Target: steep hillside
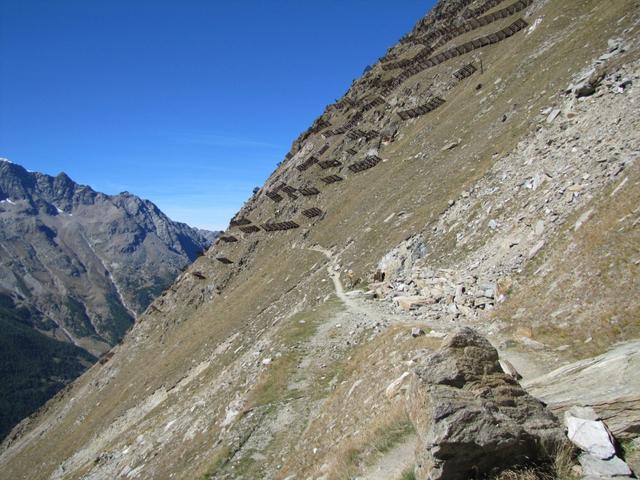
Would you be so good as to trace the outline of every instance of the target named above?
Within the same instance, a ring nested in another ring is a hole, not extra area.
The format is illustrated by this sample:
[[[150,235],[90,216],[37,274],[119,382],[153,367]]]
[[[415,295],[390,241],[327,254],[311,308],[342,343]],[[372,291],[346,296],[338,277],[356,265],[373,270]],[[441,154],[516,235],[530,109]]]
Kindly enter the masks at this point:
[[[0,160],[0,296],[3,352],[2,398],[6,405],[2,410],[0,437],[7,432],[15,423],[34,410],[120,340],[136,318],[155,297],[173,282],[176,276],[211,243],[198,231],[169,219],[155,205],[125,192],[116,196],[108,196],[76,183],[63,173],[55,177],[27,171],[21,166]],[[64,362],[58,358],[63,351]]]
[[[630,440],[638,433],[637,415],[640,393],[637,357],[619,360],[630,367],[599,376],[600,383],[580,388],[555,388],[566,395],[560,400],[536,380],[557,367],[607,352],[616,343],[639,337],[638,198],[640,194],[640,88],[640,10],[634,1],[488,0],[443,0],[294,142],[285,160],[231,222],[224,235],[148,308],[107,363],[95,366],[12,433],[0,454],[0,472],[9,478],[97,479],[118,478],[278,478],[399,478],[413,470],[415,445],[422,439],[406,412],[405,395],[408,373],[456,327],[471,326],[482,332],[559,413],[573,403],[590,404],[612,423],[615,436]]]

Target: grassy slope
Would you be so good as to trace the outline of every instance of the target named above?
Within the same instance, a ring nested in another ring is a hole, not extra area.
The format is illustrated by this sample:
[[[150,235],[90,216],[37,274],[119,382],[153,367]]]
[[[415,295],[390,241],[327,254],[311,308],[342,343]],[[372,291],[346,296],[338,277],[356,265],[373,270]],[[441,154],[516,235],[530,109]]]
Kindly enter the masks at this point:
[[[143,317],[108,366],[95,366],[75,384],[68,396],[79,396],[82,400],[70,406],[62,396],[49,403],[49,411],[36,424],[50,419],[66,405],[69,413],[51,425],[40,439],[29,442],[3,470],[15,478],[23,478],[27,459],[40,459],[30,470],[31,478],[47,478],[63,458],[67,458],[152,393],[176,384],[197,363],[208,356],[221,342],[240,331],[240,338],[192,385],[177,394],[169,393],[168,405],[199,397],[204,386],[219,383],[223,372],[247,352],[292,308],[308,309],[331,291],[320,268],[326,262],[320,254],[300,248],[315,243],[343,250],[342,261],[363,279],[385,251],[410,235],[421,231],[465,188],[490,167],[493,153],[509,151],[531,127],[531,113],[549,105],[572,75],[606,47],[606,40],[625,26],[615,21],[633,6],[630,1],[608,4],[592,0],[584,2],[549,2],[543,11],[545,21],[528,37],[518,36],[484,51],[485,73],[456,87],[441,110],[401,126],[401,138],[381,152],[388,161],[371,170],[325,188],[319,198],[278,205],[279,215],[268,199],[253,207],[251,215],[255,220],[301,218],[295,212],[317,205],[328,213],[317,225],[304,220],[301,230],[269,235],[261,233],[216,251],[237,261],[233,267],[222,266],[209,257],[200,258],[191,269],[204,273],[205,281],[188,276],[159,305],[159,309]],[[250,379],[242,372],[213,398],[205,398],[212,409],[208,419],[210,429],[187,440],[156,446],[155,466],[159,472],[190,478],[210,465],[224,408],[237,392],[251,391]],[[136,436],[169,421],[168,407],[152,412],[146,421],[106,445],[114,450],[135,443]],[[507,86],[493,97],[493,110],[478,116],[483,107],[474,87],[480,81],[489,92],[499,77]],[[571,34],[571,40],[553,43],[544,57],[528,58],[539,45],[561,33]],[[340,405],[345,396],[333,395],[328,399],[327,416],[336,418],[341,409],[331,410],[330,405]],[[461,138],[461,148],[446,152],[439,151],[449,140]],[[450,245],[441,245],[441,256],[443,265],[455,254]],[[402,210],[408,213],[400,221],[382,222],[388,215]],[[117,372],[107,383],[93,389],[90,385],[111,372]],[[514,107],[513,98],[521,105],[529,102],[530,110]],[[314,426],[322,437],[328,424]],[[511,116],[507,125],[500,122],[505,111]],[[273,391],[266,389],[264,398],[273,399]],[[222,295],[215,294],[212,286],[222,287]],[[74,423],[79,416],[86,418],[79,426]],[[93,459],[87,459],[86,470],[91,468]],[[291,437],[286,442],[295,444],[298,439]]]

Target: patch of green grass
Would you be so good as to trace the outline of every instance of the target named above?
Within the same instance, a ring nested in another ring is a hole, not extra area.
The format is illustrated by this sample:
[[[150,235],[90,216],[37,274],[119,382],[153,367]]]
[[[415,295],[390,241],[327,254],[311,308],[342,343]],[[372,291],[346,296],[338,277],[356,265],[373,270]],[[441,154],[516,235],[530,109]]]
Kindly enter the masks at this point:
[[[620,442],[620,447],[624,456],[626,456],[638,450],[638,447],[635,445],[633,440],[624,440]]]
[[[201,476],[199,480],[211,480],[214,474],[224,467],[230,459],[233,452],[231,448],[227,445],[224,445],[215,452],[210,465],[207,469],[207,473]]]
[[[74,345],[50,338],[22,323],[21,318],[15,315],[5,305],[0,311],[0,375],[2,379],[0,386],[0,440],[6,435],[15,424],[36,410],[68,383],[80,375],[91,364],[96,360],[94,356]]]
[[[265,405],[273,405],[278,402],[291,398],[296,392],[287,388],[289,380],[300,358],[300,354],[296,352],[292,352],[274,360],[272,364],[265,371],[255,387],[250,394],[248,404],[252,408]]]
[[[347,449],[346,456],[346,462],[352,466],[371,464],[376,458],[390,450],[408,436],[415,433],[415,428],[405,414],[399,417],[394,417],[389,421],[382,421],[370,432],[363,438],[363,442],[357,445],[354,445]]]
[[[373,438],[371,445],[378,453],[385,453],[410,434],[415,433],[415,428],[408,418],[404,418],[385,427],[381,427],[377,429]]]
[[[66,318],[66,322],[74,333],[80,337],[96,335],[96,333],[90,320],[86,313],[84,305],[72,297],[70,296],[66,299],[65,304],[68,310],[68,317]]]
[[[277,336],[280,351],[284,352],[281,357],[275,359],[265,372],[251,394],[249,404],[254,407],[262,405],[273,404],[297,396],[300,392],[288,389],[288,384],[304,354],[302,347],[317,331],[320,324],[325,320],[336,313],[343,305],[337,300],[326,303],[316,309],[305,311],[292,316],[280,329]],[[335,372],[323,372],[323,379],[312,382],[312,392],[304,392],[309,396],[316,398],[324,396],[327,386],[338,372],[337,368]]]
[[[415,471],[414,473],[414,468],[413,466],[404,470],[401,475],[399,479],[400,480],[416,480]]]
[[[121,340],[132,325],[134,320],[132,316],[120,302],[118,298],[113,295],[109,295],[107,301],[111,316],[110,321],[108,325],[109,329],[109,334],[111,338],[111,342],[115,344]]]

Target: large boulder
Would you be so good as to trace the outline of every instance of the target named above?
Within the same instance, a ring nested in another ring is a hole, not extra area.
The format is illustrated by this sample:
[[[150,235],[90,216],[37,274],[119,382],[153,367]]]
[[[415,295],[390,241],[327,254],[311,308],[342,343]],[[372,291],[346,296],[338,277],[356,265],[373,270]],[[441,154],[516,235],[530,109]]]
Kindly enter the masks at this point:
[[[448,335],[441,348],[418,363],[409,386],[407,402],[409,415],[415,426],[419,439],[416,455],[416,478],[435,480],[464,480],[492,472],[532,462],[547,461],[556,448],[566,441],[557,419],[542,403],[525,392],[514,378],[501,370],[496,349],[483,337],[470,328],[465,328]]]

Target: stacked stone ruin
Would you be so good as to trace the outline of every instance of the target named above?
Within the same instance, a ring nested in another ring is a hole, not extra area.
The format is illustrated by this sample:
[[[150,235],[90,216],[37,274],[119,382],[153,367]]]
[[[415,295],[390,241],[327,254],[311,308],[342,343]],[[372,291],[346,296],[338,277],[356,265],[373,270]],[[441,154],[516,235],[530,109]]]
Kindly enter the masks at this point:
[[[251,225],[247,226],[243,226],[239,228],[241,231],[247,234],[250,234],[255,233],[260,231],[260,228],[254,225]]]
[[[299,228],[298,224],[292,221],[284,221],[286,222],[272,223],[266,223],[261,226],[266,232],[282,231]]]
[[[303,215],[309,218],[313,218],[322,215],[323,211],[316,207],[315,207],[302,211]]]
[[[426,114],[438,108],[446,102],[441,97],[433,97],[426,103],[415,108],[403,111],[399,111],[398,114],[402,120],[406,120]]]
[[[313,165],[318,162],[318,158],[312,155],[308,158],[301,164],[296,167],[300,172],[304,171],[311,167]]]
[[[337,175],[332,175],[325,177],[321,178],[321,182],[322,180],[326,185],[330,184],[344,180],[343,179],[343,178]]]
[[[267,191],[265,194],[266,196],[275,202],[279,202],[283,200],[283,197],[276,192],[274,191]]]
[[[327,160],[319,162],[318,165],[321,169],[326,169],[331,168],[338,167],[342,165],[342,162],[341,162],[337,160],[333,159],[331,160]]]
[[[219,240],[225,243],[233,243],[238,241],[238,240],[235,236],[231,235],[227,235],[225,236],[221,236]]]
[[[320,192],[317,188],[313,187],[303,187],[298,190],[303,196],[314,196],[319,194]]]
[[[477,69],[473,63],[472,63],[465,65],[453,73],[453,75],[457,80],[461,81],[469,77],[478,70]]]
[[[377,155],[371,155],[363,160],[348,166],[349,170],[355,173],[361,172],[368,169],[375,167],[381,160]]]

